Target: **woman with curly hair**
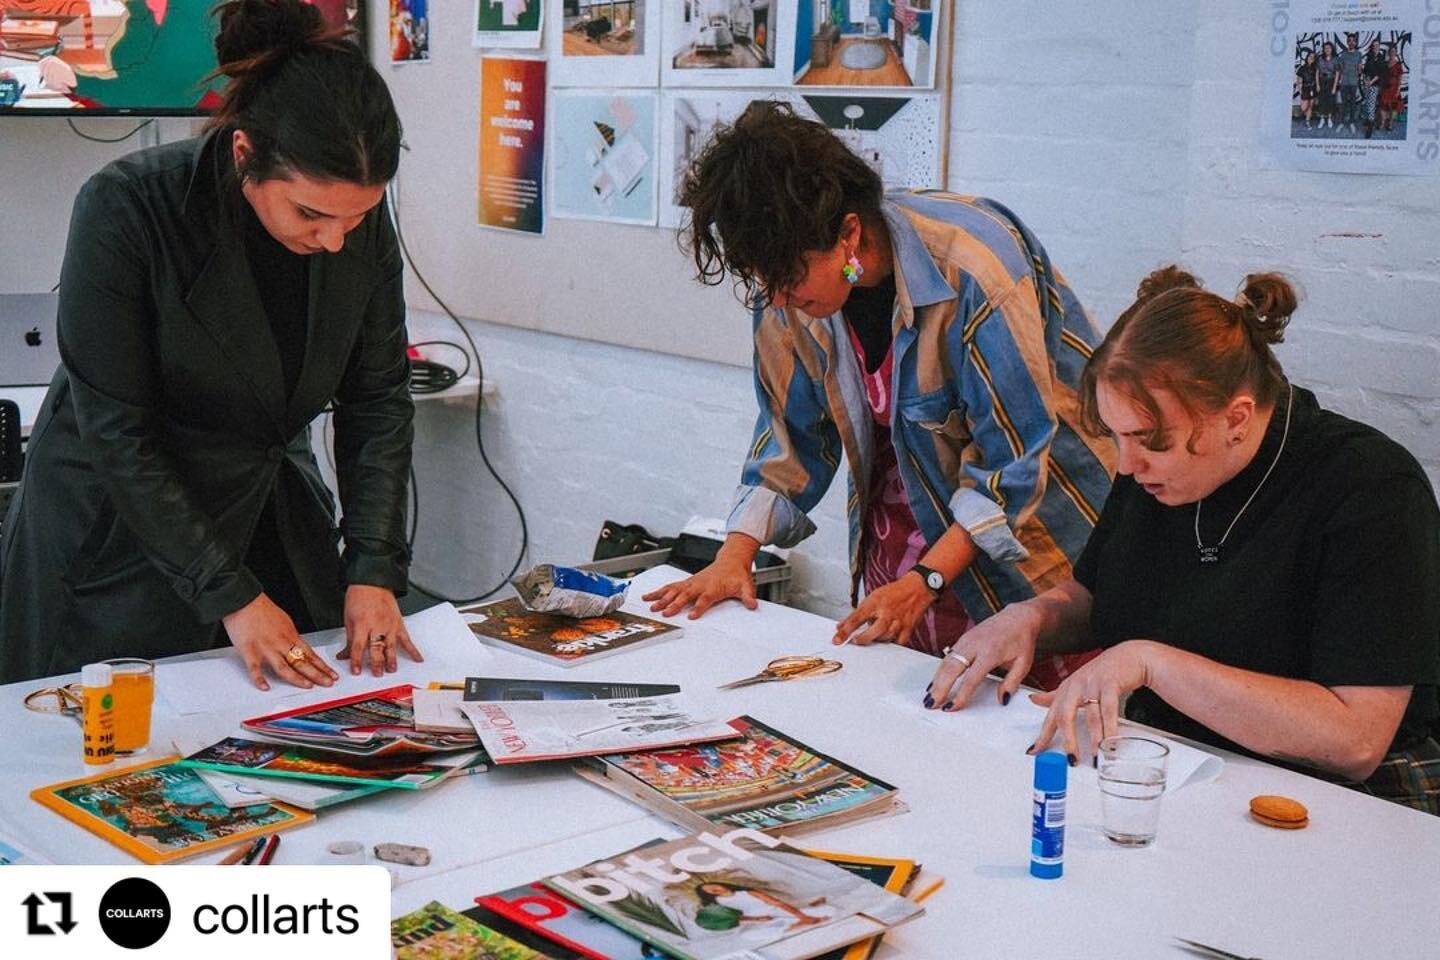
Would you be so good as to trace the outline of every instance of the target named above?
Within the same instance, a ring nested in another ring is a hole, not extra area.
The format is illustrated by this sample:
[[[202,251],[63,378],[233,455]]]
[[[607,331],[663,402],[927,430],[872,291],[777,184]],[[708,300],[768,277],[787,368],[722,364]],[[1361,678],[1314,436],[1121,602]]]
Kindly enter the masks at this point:
[[[884,192],[879,176],[822,124],[802,119],[782,103],[758,102],[712,140],[684,177],[682,203],[692,211],[685,235],[701,282],[717,285],[728,276],[754,305],[755,382],[760,412],[724,544],[713,564],[696,575],[646,595],[667,616],[693,605],[692,618],[727,597],[755,606],[751,562],[762,544],[794,545],[815,530],[807,515],[828,489],[843,453],[849,469],[849,554],[853,600],[863,579],[866,597],[837,627],[835,643],[894,640],[940,656],[969,625],[1067,578],[1109,491],[1114,445],[1079,431],[1076,385],[1097,333],[1035,237],[1009,210],[992,201],[935,192]],[[1065,673],[1063,663],[1043,663],[1032,680],[1050,687]]]

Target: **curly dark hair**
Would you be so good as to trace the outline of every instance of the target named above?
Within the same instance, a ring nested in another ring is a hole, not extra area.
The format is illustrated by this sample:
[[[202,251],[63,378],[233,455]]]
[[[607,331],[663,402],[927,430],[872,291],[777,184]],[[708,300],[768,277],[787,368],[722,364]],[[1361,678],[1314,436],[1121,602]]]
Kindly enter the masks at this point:
[[[694,258],[699,282],[718,286],[729,274],[742,294],[768,301],[804,277],[806,252],[831,249],[838,240],[845,215],[854,212],[866,227],[882,222],[883,187],[879,175],[823,124],[798,117],[788,103],[757,100],[731,125],[722,125],[685,172],[679,191],[679,204],[690,211],[680,235],[681,246]]]

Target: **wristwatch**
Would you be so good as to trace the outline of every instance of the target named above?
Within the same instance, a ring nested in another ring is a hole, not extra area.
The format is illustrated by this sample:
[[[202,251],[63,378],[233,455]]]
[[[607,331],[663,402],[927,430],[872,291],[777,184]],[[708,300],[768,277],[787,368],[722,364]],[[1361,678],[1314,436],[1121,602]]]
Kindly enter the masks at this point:
[[[939,597],[945,587],[946,583],[945,577],[938,571],[917,563],[911,569],[916,573],[920,574],[926,586]]]

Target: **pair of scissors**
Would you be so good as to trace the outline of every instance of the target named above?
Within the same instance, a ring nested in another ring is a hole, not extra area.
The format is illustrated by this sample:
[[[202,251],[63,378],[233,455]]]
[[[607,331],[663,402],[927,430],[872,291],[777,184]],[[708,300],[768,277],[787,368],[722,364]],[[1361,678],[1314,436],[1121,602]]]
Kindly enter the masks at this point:
[[[825,675],[840,670],[843,665],[840,661],[827,659],[817,656],[782,656],[771,661],[756,675],[722,685],[717,689],[734,689],[761,683],[792,680],[804,677]]]
[[[1214,960],[1259,960],[1259,958],[1247,957],[1181,937],[1174,937],[1187,950],[1198,955],[1208,957]]]

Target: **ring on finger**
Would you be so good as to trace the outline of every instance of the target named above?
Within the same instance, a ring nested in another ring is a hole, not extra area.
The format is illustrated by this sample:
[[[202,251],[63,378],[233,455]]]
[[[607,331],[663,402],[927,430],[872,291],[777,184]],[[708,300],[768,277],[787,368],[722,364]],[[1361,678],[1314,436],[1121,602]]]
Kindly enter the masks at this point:
[[[307,659],[308,654],[304,646],[300,644],[295,644],[285,652],[285,659],[292,665],[301,663]]]
[[[374,635],[369,639],[368,644],[373,647],[376,646],[386,646],[386,634],[382,633]]]
[[[973,660],[956,651],[952,651],[946,655],[947,659],[953,660],[961,664],[962,671],[969,668],[973,664]]]
[[[1100,701],[1096,698],[1088,698],[1081,700],[1078,706],[1082,708],[1089,705],[1099,705]]]

